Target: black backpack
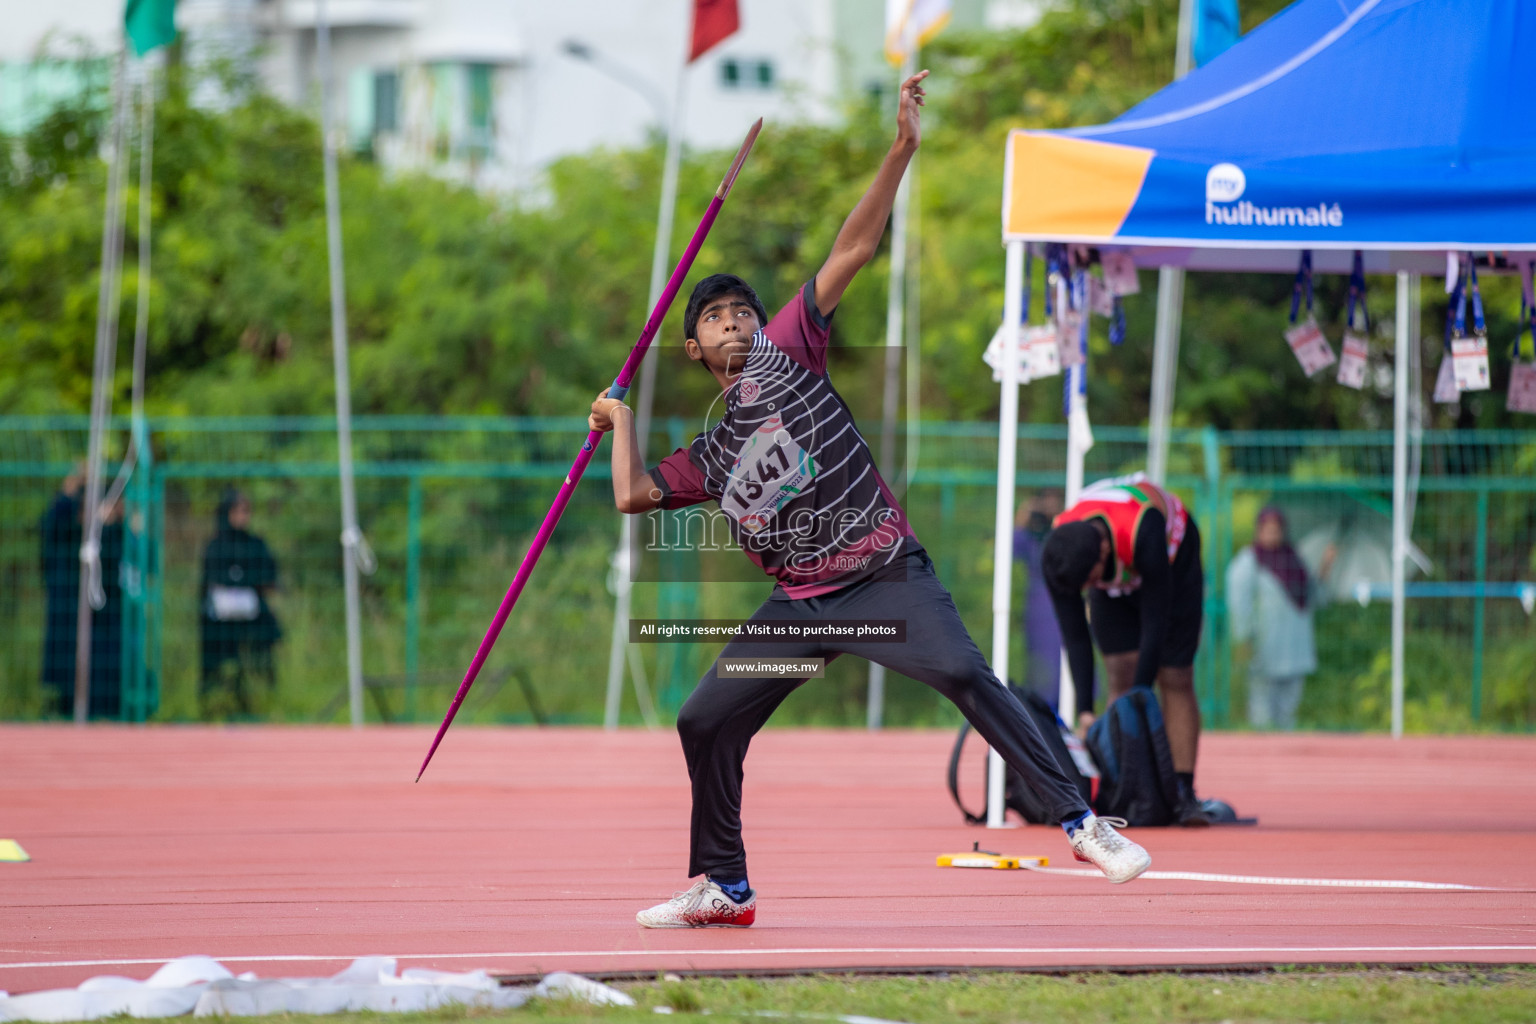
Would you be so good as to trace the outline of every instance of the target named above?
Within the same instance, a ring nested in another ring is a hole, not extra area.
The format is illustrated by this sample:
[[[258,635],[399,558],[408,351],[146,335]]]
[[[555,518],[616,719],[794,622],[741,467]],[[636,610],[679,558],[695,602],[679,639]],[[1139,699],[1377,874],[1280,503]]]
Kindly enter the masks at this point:
[[[1167,826],[1178,822],[1179,790],[1160,707],[1152,689],[1137,687],[1113,701],[1087,732],[1086,745],[1101,774],[1095,812],[1102,816],[1123,818],[1132,826]]]
[[[1009,690],[1034,723],[1062,771],[1077,786],[1085,804],[1091,802],[1091,782],[1081,774],[1062,737],[1060,720],[1052,706],[1036,694],[1009,683]],[[1026,822],[1034,824],[1058,824],[1051,810],[1029,786],[1012,766],[1005,765],[1005,805],[1019,814]],[[958,770],[966,738],[972,727],[967,723],[960,728],[949,762],[947,778],[949,791],[968,824],[984,824],[986,819],[967,810],[961,800],[958,790]]]

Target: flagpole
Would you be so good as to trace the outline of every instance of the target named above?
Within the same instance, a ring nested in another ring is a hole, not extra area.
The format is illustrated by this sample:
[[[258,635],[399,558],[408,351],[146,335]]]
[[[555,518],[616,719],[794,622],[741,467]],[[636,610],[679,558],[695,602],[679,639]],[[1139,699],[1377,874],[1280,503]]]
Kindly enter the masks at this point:
[[[104,214],[90,420],[87,453],[87,476],[84,494],[76,639],[73,720],[82,725],[89,719],[93,610],[104,606],[105,595],[100,576],[100,549],[104,484],[102,470],[104,435],[110,420],[116,354],[121,253],[123,242],[124,212],[122,200],[126,133],[127,56],[128,42],[124,40],[115,68],[111,151]]]
[[[151,271],[151,231],[153,142],[155,69],[146,56],[140,64],[142,75],[141,83],[140,166],[138,192],[138,257],[133,358],[131,384],[131,406],[129,444],[118,474],[102,503],[110,509],[121,498],[135,470],[141,446],[146,442],[144,434],[144,394]]]
[[[359,571],[372,574],[374,558],[358,526],[353,465],[344,261],[340,218],[337,161],[331,126],[332,61],[326,0],[316,0],[316,56],[320,78],[322,147],[330,295],[341,507],[344,598],[350,722],[355,729],[364,723]]]

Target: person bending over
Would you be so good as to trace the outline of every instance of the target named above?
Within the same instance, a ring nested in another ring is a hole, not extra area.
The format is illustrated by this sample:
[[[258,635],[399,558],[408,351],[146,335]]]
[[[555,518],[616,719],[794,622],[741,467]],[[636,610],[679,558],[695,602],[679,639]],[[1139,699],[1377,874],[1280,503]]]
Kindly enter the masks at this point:
[[[1080,726],[1091,722],[1094,703],[1093,640],[1103,654],[1111,701],[1137,687],[1158,687],[1172,760],[1179,779],[1179,822],[1189,827],[1211,824],[1195,796],[1194,783],[1201,719],[1193,685],[1193,663],[1201,632],[1203,591],[1200,538],[1196,524],[1178,497],[1138,475],[1102,481],[1082,490],[1078,501],[1058,515],[1041,553],[1042,570],[1056,614],[1076,691]]]
[[[905,620],[905,642],[881,643],[832,636],[787,643],[733,639],[720,659],[865,657],[926,683],[954,702],[982,736],[1052,805],[1078,857],[1096,864],[1113,882],[1129,881],[1151,864],[1147,851],[1119,834],[1110,820],[1095,817],[1057,765],[1028,716],[997,679],[970,636],[831,380],[826,366],[830,319],[852,278],[875,254],[901,177],[919,143],[919,112],[924,96],[922,71],[902,84],[896,139],[869,189],[848,216],[824,265],[771,320],[753,289],[739,277],[719,273],[698,283],[689,300],[684,323],[685,349],[723,388],[723,416],[716,425],[648,471],[639,459],[632,412],[622,402],[600,395],[591,408],[591,428],[614,433],[612,463],[615,506],[629,514],[717,501],[736,542],[777,584],[749,622],[809,627],[831,620]],[[703,877],[686,892],[636,915],[643,927],[747,926],[755,921],[756,895],[749,883],[741,820],[743,762],[751,739],[804,677],[741,678],[725,675],[718,659],[679,711],[678,726],[693,791],[688,875]]]

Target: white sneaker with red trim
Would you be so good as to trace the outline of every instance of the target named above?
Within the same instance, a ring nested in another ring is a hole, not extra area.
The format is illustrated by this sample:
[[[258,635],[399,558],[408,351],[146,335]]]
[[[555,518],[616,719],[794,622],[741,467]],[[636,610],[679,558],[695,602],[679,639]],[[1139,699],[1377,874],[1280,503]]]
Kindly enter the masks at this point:
[[[748,927],[755,921],[755,891],[750,891],[745,902],[737,903],[710,879],[706,878],[696,883],[687,891],[677,893],[668,901],[637,913],[636,920],[641,927],[652,928],[720,927]]]
[[[1124,883],[1137,877],[1150,867],[1151,857],[1145,849],[1117,832],[1115,827],[1127,827],[1125,819],[1100,817],[1090,814],[1070,839],[1075,859],[1093,864],[1100,869],[1112,883]]]

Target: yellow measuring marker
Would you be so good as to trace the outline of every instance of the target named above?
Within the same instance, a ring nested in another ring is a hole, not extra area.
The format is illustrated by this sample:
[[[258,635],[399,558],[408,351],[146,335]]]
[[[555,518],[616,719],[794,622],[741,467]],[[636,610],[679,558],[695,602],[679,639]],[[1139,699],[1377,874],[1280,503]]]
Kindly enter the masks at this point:
[[[979,850],[979,841],[973,844],[973,850],[969,852],[939,854],[936,863],[940,867],[999,869],[1019,869],[1023,867],[1044,867],[1049,865],[1049,858],[1030,856],[1024,857]]]
[[[27,862],[31,859],[17,841],[10,839],[0,839],[0,862]]]

